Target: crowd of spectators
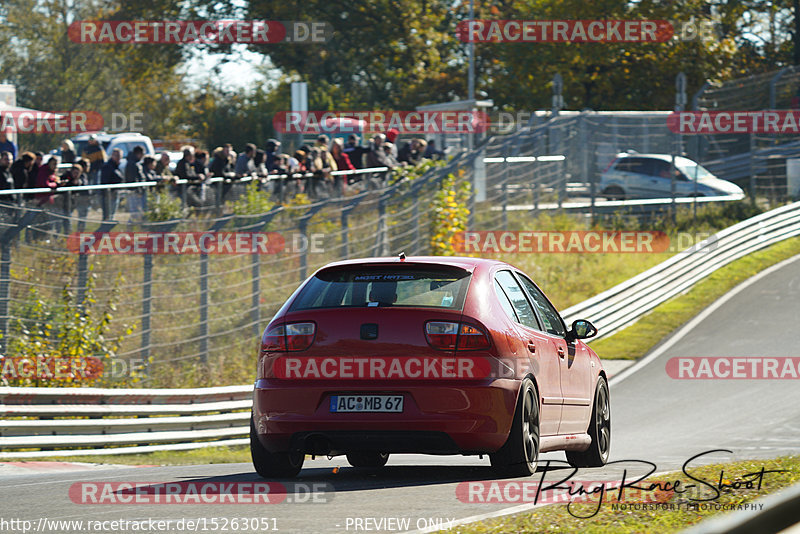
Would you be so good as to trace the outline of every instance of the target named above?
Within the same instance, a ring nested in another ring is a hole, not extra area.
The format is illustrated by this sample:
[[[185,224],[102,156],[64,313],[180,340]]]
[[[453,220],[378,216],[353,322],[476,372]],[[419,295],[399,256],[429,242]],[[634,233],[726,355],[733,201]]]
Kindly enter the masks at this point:
[[[204,206],[208,201],[208,179],[215,177],[226,178],[221,194],[226,195],[232,182],[245,177],[259,178],[262,183],[269,183],[271,191],[283,199],[289,194],[304,193],[313,198],[344,195],[348,187],[366,177],[386,177],[386,172],[340,175],[336,171],[384,167],[389,169],[418,164],[423,158],[436,159],[443,156],[443,152],[435,148],[433,140],[413,139],[397,147],[398,132],[394,129],[374,135],[366,146],[362,146],[356,133],[346,139],[319,135],[314,144],[304,144],[292,154],[281,152],[281,142],[269,138],[262,149],[251,143],[246,144],[238,155],[229,143],[217,148],[210,153],[188,146],[181,147],[182,157],[172,169],[169,153],[164,152],[156,157],[145,154],[143,146],[134,146],[126,157],[120,149],[114,149],[108,155],[96,135],[92,135],[79,155],[72,141],[64,140],[61,145],[60,158],[54,155],[47,157],[40,152],[18,152],[17,145],[0,131],[0,190],[35,188],[55,189],[66,186],[133,183],[147,181],[185,179],[192,183],[187,194],[187,201],[194,206]],[[90,205],[102,208],[104,221],[112,219],[123,195],[113,188],[100,195],[86,191],[71,195],[71,209],[77,209],[80,229],[84,226]],[[63,214],[67,207],[64,201],[52,193],[40,193],[22,196],[27,202],[47,212]],[[143,190],[128,190],[124,194],[132,220],[141,219],[143,208]],[[21,200],[0,197],[0,202],[7,203]]]

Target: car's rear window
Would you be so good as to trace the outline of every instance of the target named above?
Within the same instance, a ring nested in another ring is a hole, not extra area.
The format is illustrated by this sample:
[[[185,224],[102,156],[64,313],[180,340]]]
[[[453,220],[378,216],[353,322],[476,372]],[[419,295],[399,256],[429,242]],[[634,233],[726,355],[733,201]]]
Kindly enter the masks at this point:
[[[290,310],[300,310],[330,308],[374,307],[417,307],[462,310],[466,293],[470,278],[470,273],[458,268],[373,267],[369,268],[335,268],[322,271],[316,274],[303,289],[292,304]]]

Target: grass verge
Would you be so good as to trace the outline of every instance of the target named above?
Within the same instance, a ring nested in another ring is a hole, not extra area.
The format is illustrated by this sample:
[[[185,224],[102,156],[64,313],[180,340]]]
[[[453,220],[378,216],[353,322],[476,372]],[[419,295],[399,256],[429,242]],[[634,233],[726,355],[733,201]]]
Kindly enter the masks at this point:
[[[580,532],[585,534],[613,532],[617,534],[667,533],[678,532],[711,516],[731,511],[774,492],[800,482],[800,456],[761,460],[752,460],[710,465],[688,469],[693,477],[705,481],[714,488],[722,477],[723,485],[717,498],[710,488],[693,481],[680,471],[648,479],[652,481],[668,482],[681,481],[682,487],[693,483],[703,488],[701,492],[694,493],[693,489],[682,494],[668,491],[626,493],[621,501],[613,502],[618,492],[609,489],[603,504],[598,507],[596,495],[584,504],[558,504],[536,509],[529,512],[457,527],[459,534],[477,534],[507,532],[532,533],[557,533]],[[745,475],[761,472],[762,466],[766,471],[779,470],[784,472],[768,473],[763,474],[761,489],[757,488],[756,477],[749,478]],[[752,484],[752,488],[745,488],[748,479]],[[649,486],[643,482],[637,486]],[[703,502],[696,499],[712,499]],[[749,513],[758,513],[756,508]],[[742,486],[736,489],[737,483]],[[590,491],[592,486],[585,488]]]
[[[591,347],[601,358],[612,359],[637,359],[645,354],[665,337],[684,324],[701,311],[740,283],[771,266],[800,253],[800,237],[795,237],[739,259],[713,273],[684,294],[676,297],[662,304],[632,325],[609,337],[592,342]]]

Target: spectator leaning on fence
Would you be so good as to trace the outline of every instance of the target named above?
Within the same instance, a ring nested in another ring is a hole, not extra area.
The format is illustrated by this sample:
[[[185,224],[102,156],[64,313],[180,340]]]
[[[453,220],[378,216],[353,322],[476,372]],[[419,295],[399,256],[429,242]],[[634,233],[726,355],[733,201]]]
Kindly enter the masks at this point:
[[[424,151],[427,143],[422,139],[412,139],[411,142],[404,144],[398,152],[398,156],[397,158],[400,163],[404,162],[410,165],[415,165],[419,163],[423,157]]]
[[[144,155],[144,149],[141,145],[133,146],[126,159],[125,174],[125,183],[136,183],[144,181],[144,174],[142,164],[142,159]],[[133,214],[133,218],[140,218],[143,212],[142,189],[131,189],[126,192],[127,204],[129,213]]]
[[[281,143],[275,139],[268,139],[265,146],[265,151],[266,155],[265,166],[268,174],[274,173],[278,166],[278,157],[281,147]]]
[[[216,148],[213,152],[209,168],[212,177],[233,178],[235,177],[234,166],[234,162],[230,152],[232,145],[226,143],[224,146]]]
[[[342,138],[335,138],[331,145],[331,155],[336,163],[337,169],[342,171],[355,169],[349,158],[348,154],[343,151],[344,145]],[[346,187],[349,182],[350,175],[336,175],[334,181],[334,187],[335,191],[339,192],[343,195],[346,191]]]
[[[173,173],[170,169],[170,158],[168,153],[162,152],[155,166],[155,175],[164,178],[169,178],[173,177]]]
[[[90,163],[90,168],[89,177],[90,185],[96,185],[101,182],[100,171],[106,161],[107,157],[105,151],[101,145],[96,134],[93,134],[89,137],[87,146],[80,157],[86,158]]]
[[[268,173],[267,167],[266,165],[267,155],[266,151],[257,148],[255,155],[253,159],[253,166],[255,174],[259,177],[262,178],[266,177]]]
[[[157,181],[156,165],[156,161],[154,157],[148,155],[143,158],[142,163],[143,181]]]
[[[14,188],[17,189],[27,188],[30,181],[29,175],[30,175],[35,157],[32,152],[23,152],[20,158],[13,162],[10,168],[14,182]]]
[[[439,159],[444,156],[444,152],[436,149],[435,144],[435,139],[432,138],[428,140],[427,146],[423,154],[423,157],[429,159]]]
[[[29,174],[29,179],[27,187],[32,188],[36,187],[38,173],[43,163],[43,154],[38,151],[34,153],[35,158],[31,170]]]
[[[89,185],[88,173],[90,166],[89,161],[83,158],[78,158],[75,163],[81,170],[80,180],[80,185]],[[78,193],[79,198],[82,198],[86,200],[86,205],[88,210],[88,198],[91,192],[87,191],[82,191]],[[79,225],[81,224],[79,221]]]
[[[88,179],[83,166],[79,159],[70,169],[61,176],[60,185],[72,187],[88,185]],[[82,231],[85,227],[89,204],[88,191],[80,191],[71,193],[71,202],[73,207],[77,209],[78,217],[78,232]],[[61,195],[64,208],[64,213],[70,218],[72,213],[68,212],[67,195]],[[69,232],[69,221],[64,218],[63,225],[64,233]]]
[[[386,138],[384,134],[379,133],[373,136],[369,151],[366,157],[366,168],[383,167],[387,167],[391,168],[394,167],[387,156],[383,146]]]
[[[0,154],[0,190],[14,189],[14,179],[11,170],[13,156],[10,151],[2,151]],[[7,197],[0,197],[0,202],[4,203],[8,203],[12,201],[12,199]]]
[[[106,185],[123,183],[124,179],[124,175],[119,168],[122,157],[122,151],[116,148],[112,150],[111,156],[108,161],[103,164],[100,175],[101,184]],[[119,202],[119,198],[115,190],[103,190],[103,220],[111,220],[115,213]]]
[[[13,162],[16,159],[18,150],[16,143],[10,140],[5,132],[0,132],[0,151],[7,151],[13,154],[11,158]]]
[[[61,148],[61,163],[74,163],[76,159],[76,155],[73,142],[69,138],[62,141],[60,148]]]
[[[390,128],[386,133],[386,145],[388,145],[390,149],[391,153],[390,155],[396,160],[398,155],[397,151],[396,142],[399,132],[396,128]]]
[[[347,154],[353,166],[357,169],[363,168],[363,159],[364,149],[359,144],[359,137],[355,134],[349,134],[347,142],[344,147],[343,152]]]
[[[245,176],[250,176],[254,170],[254,164],[253,159],[256,152],[256,145],[249,143],[245,145],[244,152],[237,157],[235,167],[235,174],[238,179]]]
[[[188,145],[181,148],[184,157],[176,164],[175,175],[179,178],[194,181],[198,179],[197,171],[195,165],[195,151],[194,147]]]
[[[56,173],[58,162],[56,156],[51,156],[45,165],[42,165],[37,172],[36,183],[36,188],[49,188],[53,190],[57,188],[59,184],[59,179]],[[39,206],[54,204],[54,197],[53,193],[37,193],[35,197]]]

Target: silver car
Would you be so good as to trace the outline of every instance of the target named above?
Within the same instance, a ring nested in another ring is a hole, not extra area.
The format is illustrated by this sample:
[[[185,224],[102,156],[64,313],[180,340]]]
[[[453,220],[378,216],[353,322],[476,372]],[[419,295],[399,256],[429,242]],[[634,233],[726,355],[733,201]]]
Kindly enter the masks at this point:
[[[672,168],[672,156],[668,154],[654,154],[620,153],[602,174],[600,190],[602,195],[611,200],[620,200],[636,198],[671,198],[671,172],[675,177],[675,194],[679,197],[704,196],[744,196],[743,190],[732,182],[718,178],[697,163],[685,157],[675,157],[675,169]]]

